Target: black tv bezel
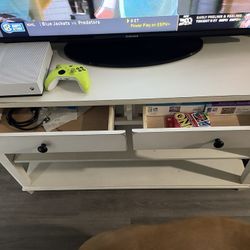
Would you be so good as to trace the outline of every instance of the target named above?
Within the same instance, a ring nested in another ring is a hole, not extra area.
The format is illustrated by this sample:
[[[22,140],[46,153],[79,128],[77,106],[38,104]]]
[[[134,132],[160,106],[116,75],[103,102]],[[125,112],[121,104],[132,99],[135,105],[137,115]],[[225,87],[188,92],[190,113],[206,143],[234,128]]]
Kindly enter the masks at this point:
[[[172,31],[162,32],[128,33],[123,33],[107,34],[85,35],[74,35],[52,36],[40,36],[18,37],[0,37],[0,43],[8,43],[29,42],[38,42],[47,41],[57,43],[78,42],[86,40],[97,39],[124,39],[137,38],[139,39],[145,37],[170,37],[168,38],[175,37],[200,37],[223,36],[231,36],[250,35],[250,28],[235,28],[233,29],[204,30],[200,31],[199,30],[193,31]]]

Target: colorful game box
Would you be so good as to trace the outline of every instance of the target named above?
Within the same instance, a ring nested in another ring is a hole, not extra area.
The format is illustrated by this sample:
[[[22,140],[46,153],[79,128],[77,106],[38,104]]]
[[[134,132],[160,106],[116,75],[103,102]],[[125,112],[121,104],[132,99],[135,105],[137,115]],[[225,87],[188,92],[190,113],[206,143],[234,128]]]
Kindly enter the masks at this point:
[[[165,127],[172,128],[170,127],[182,128],[201,127],[210,127],[211,125],[209,117],[203,112],[197,112],[193,113],[177,113],[173,115],[166,116],[165,121]]]

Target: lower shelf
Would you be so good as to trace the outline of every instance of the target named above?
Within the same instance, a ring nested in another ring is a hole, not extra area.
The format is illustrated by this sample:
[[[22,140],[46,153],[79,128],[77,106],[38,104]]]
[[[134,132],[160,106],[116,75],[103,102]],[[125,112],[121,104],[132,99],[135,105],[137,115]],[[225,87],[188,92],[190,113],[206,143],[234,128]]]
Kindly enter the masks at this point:
[[[31,185],[23,187],[24,191],[61,190],[79,190],[112,189],[242,189],[249,188],[249,185],[240,183],[240,177],[244,169],[244,167],[241,160],[197,160],[187,161],[181,160],[179,161],[162,161],[120,162],[116,161],[108,162],[96,162],[62,163],[58,162],[54,163],[31,163],[28,169],[28,173],[31,179]]]

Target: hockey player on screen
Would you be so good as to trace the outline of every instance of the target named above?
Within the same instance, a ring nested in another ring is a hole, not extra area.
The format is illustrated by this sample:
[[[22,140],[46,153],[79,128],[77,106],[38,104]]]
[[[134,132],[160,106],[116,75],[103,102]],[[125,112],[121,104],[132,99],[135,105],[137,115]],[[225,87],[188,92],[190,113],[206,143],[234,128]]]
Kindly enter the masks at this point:
[[[115,16],[115,12],[117,1],[115,0],[104,0],[103,2],[97,10],[95,14],[95,17],[101,19],[105,19],[114,18]],[[94,1],[94,2],[97,6],[99,3],[99,1]]]

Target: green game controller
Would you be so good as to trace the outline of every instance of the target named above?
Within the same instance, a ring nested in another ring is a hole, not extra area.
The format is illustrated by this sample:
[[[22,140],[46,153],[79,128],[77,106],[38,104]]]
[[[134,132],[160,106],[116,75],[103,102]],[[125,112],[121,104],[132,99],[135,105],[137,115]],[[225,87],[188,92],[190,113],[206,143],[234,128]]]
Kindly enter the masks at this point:
[[[63,64],[59,64],[58,66],[49,73],[45,81],[45,88],[48,92],[49,91],[53,90],[57,85],[60,80],[70,80],[77,81],[80,87],[83,92],[88,92],[88,91],[90,87],[90,80],[89,75],[87,69],[82,66],[83,65]]]

